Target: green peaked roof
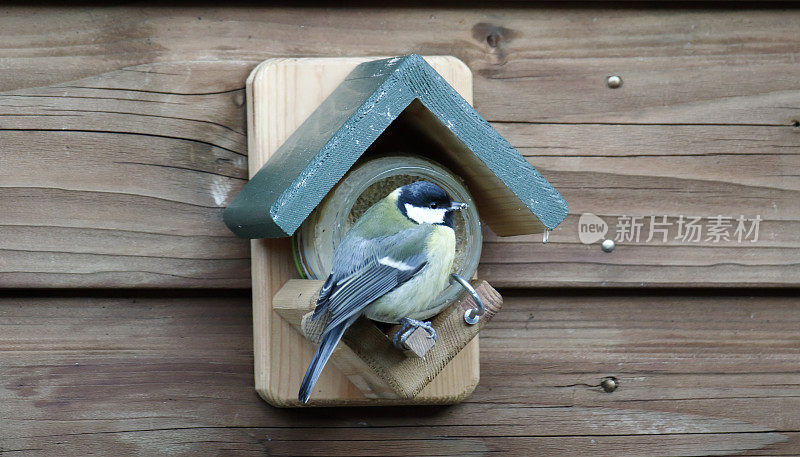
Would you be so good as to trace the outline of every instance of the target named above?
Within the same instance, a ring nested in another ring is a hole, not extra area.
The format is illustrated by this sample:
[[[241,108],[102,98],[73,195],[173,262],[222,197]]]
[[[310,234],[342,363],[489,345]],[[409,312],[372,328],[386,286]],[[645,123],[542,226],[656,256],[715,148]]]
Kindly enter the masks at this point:
[[[555,228],[568,214],[567,202],[540,173],[534,168],[419,55],[412,55],[372,61],[358,65],[334,91],[286,141],[240,191],[224,212],[225,223],[237,236],[249,238],[273,238],[290,236],[376,139],[407,109],[413,109],[429,135],[445,137],[445,142],[454,146],[450,154],[451,170],[465,178],[483,216],[498,235],[522,234]],[[497,210],[497,199],[490,201],[479,188],[484,182],[502,190],[501,199],[508,199],[514,208],[505,214]],[[504,217],[530,219],[523,228],[497,229]]]

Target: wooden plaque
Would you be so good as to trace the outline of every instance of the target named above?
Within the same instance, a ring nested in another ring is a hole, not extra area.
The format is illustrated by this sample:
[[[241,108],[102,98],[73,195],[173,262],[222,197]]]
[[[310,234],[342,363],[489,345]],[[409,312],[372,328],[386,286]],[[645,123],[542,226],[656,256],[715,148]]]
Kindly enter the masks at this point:
[[[366,58],[288,58],[270,59],[260,64],[247,79],[247,100],[249,170],[251,178],[282,144],[340,84],[358,64],[380,57]],[[305,337],[273,311],[272,298],[288,280],[296,276],[288,237],[275,239],[259,239],[251,241],[254,333],[255,387],[261,397],[274,406],[285,407],[300,406],[297,396],[300,383],[315,348]],[[316,385],[309,405],[444,404],[455,403],[464,399],[473,391],[479,380],[479,342],[477,336],[413,399],[367,398],[333,363],[329,363]],[[466,101],[472,103],[472,75],[468,68],[458,59],[446,55],[424,58]]]

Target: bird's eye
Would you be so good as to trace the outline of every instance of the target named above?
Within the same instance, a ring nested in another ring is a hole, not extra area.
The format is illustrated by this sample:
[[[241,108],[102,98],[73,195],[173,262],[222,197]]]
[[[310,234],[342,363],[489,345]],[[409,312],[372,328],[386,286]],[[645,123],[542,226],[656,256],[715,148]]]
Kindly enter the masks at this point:
[[[429,206],[430,206],[431,209],[435,209],[439,206],[438,205],[436,202],[431,202]]]

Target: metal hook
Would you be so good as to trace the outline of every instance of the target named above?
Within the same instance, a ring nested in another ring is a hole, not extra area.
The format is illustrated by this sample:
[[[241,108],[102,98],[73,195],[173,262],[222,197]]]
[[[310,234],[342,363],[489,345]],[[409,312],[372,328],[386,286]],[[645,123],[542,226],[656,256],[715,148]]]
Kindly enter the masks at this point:
[[[469,282],[459,275],[454,273],[450,276],[463,287],[470,294],[477,306],[477,308],[471,308],[465,311],[464,318],[466,323],[473,325],[477,323],[482,315],[485,313],[485,307],[480,297],[474,288]]]

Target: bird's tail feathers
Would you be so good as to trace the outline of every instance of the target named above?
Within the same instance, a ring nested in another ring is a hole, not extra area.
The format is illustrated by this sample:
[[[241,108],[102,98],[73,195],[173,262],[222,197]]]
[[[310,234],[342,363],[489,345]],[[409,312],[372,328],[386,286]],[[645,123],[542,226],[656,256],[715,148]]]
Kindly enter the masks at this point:
[[[302,381],[298,396],[299,401],[304,404],[308,402],[313,388],[327,362],[336,346],[341,339],[345,330],[351,325],[352,321],[346,321],[326,331],[321,340]]]

